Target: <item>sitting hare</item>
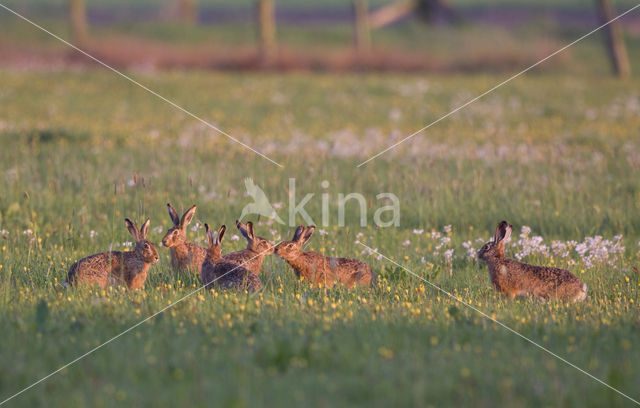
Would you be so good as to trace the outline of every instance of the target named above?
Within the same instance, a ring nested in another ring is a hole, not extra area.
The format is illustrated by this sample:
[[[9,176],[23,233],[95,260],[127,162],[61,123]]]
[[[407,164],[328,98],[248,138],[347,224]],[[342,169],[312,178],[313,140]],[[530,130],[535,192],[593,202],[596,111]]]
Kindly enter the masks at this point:
[[[169,202],[167,205],[169,214],[174,226],[168,230],[162,240],[162,244],[170,249],[171,264],[174,270],[184,273],[190,269],[199,273],[202,264],[207,253],[207,249],[194,243],[187,241],[186,232],[186,228],[193,218],[196,210],[196,205],[191,206],[183,215],[180,219],[176,211]]]
[[[524,263],[505,257],[504,246],[511,236],[512,227],[507,221],[502,221],[497,227],[495,234],[492,240],[486,243],[478,252],[478,258],[486,263],[489,270],[491,282],[498,291],[509,297],[532,295],[542,300],[554,298],[571,301],[580,301],[585,299],[587,294],[587,286],[568,270],[551,267],[535,266]]]
[[[262,287],[262,283],[258,276],[242,266],[237,265],[224,260],[221,253],[221,243],[226,229],[225,225],[221,226],[215,238],[213,235],[213,231],[209,230],[209,226],[205,224],[206,231],[209,245],[209,249],[202,265],[200,277],[204,286],[211,289],[214,285],[226,289],[231,288],[241,290],[245,289],[252,292],[259,291]]]
[[[109,284],[124,283],[131,289],[138,289],[144,286],[150,265],[158,261],[158,252],[154,244],[146,240],[150,222],[147,218],[140,231],[132,221],[125,219],[128,230],[136,242],[134,250],[128,252],[112,251],[92,255],[75,262],[70,268],[68,273],[67,282],[74,285],[83,284],[97,284],[103,289]]]
[[[239,221],[236,221],[236,225],[241,234],[247,239],[247,245],[246,249],[229,253],[223,256],[223,259],[228,262],[240,265],[257,275],[260,273],[265,255],[273,253],[274,247],[269,241],[264,238],[255,236],[253,225],[250,221],[246,225]]]
[[[304,227],[298,226],[291,241],[281,243],[276,246],[275,254],[285,260],[293,269],[296,275],[317,284],[321,283],[327,287],[332,287],[336,282],[350,288],[355,285],[368,286],[376,282],[376,276],[368,265],[362,261],[356,259],[327,257],[315,252],[302,250],[302,246],[308,241],[315,230],[315,226]]]

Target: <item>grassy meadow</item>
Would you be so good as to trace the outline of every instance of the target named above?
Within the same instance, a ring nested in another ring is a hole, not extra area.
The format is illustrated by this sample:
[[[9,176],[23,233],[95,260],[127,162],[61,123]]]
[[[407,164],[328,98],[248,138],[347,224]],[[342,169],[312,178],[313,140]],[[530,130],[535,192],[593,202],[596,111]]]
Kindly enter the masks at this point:
[[[11,406],[137,406],[214,405],[234,407],[299,405],[326,406],[629,406],[633,403],[366,250],[355,241],[361,241],[636,399],[640,388],[640,272],[640,83],[637,78],[622,82],[595,75],[532,74],[516,80],[370,163],[356,169],[360,162],[503,80],[503,75],[353,75],[175,72],[131,74],[139,81],[284,165],[278,168],[112,73],[87,68],[76,71],[0,70],[0,240],[0,401],[157,311],[182,299],[200,287],[196,275],[178,276],[170,270],[168,249],[159,247],[160,261],[153,266],[144,289],[133,293],[122,288],[69,290],[61,287],[68,268],[76,259],[111,248],[124,249],[130,240],[122,219],[151,217],[150,240],[158,242],[170,224],[165,205],[168,201],[178,208],[199,205],[189,238],[204,244],[204,223],[230,226],[223,250],[242,249],[243,240],[233,240],[233,222],[250,198],[244,195],[244,179],[251,176],[287,218],[289,178],[295,178],[297,201],[314,192],[306,208],[319,227],[308,247],[328,254],[366,259],[380,278],[373,290],[328,290],[297,281],[288,266],[274,256],[265,258],[262,293],[199,292],[7,403]],[[503,218],[515,225],[510,254],[535,263],[568,267],[589,285],[588,298],[581,304],[504,299],[491,288],[486,268],[471,256]],[[385,192],[396,194],[401,204],[399,228],[374,228],[373,212],[384,204],[375,195]],[[347,226],[337,227],[337,196],[358,191],[366,197],[368,227],[360,227],[355,203],[347,205]],[[257,233],[276,242],[290,237],[294,228],[255,218]],[[320,195],[330,196],[329,225],[322,226]]]

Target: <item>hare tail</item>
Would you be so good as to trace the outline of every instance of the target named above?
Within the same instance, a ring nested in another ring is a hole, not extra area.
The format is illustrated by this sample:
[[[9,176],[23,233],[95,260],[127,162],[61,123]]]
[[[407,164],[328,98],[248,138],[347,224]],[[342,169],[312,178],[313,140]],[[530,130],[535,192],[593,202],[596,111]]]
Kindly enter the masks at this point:
[[[582,301],[586,299],[587,295],[587,287],[586,283],[583,283],[581,289],[582,289],[582,293],[576,298],[576,301]]]

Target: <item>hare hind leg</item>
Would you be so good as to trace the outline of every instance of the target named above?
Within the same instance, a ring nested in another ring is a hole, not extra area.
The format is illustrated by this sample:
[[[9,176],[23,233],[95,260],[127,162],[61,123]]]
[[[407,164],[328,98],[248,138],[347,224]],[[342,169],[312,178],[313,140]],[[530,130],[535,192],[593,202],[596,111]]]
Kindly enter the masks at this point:
[[[544,290],[539,288],[535,288],[532,292],[533,297],[542,302],[546,302],[548,301],[550,297],[548,293]]]

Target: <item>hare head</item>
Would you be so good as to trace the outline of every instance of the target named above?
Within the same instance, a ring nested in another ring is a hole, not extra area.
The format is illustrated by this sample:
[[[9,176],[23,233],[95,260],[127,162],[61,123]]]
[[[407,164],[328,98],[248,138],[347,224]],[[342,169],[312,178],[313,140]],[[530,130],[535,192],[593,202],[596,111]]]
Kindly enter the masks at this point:
[[[289,241],[282,242],[275,247],[275,254],[282,258],[287,259],[294,258],[301,254],[303,245],[309,240],[315,230],[315,226],[304,227],[300,224],[295,231],[292,239]]]
[[[505,243],[510,239],[513,226],[506,221],[501,221],[497,227],[494,236],[491,241],[487,242],[478,252],[478,258],[485,261],[494,258],[505,258],[504,247]]]
[[[143,224],[141,229],[138,229],[137,225],[129,219],[125,219],[127,228],[129,232],[135,240],[136,244],[134,250],[138,258],[142,260],[146,263],[154,263],[158,261],[159,257],[156,245],[146,239],[149,228],[150,222],[149,218]]]
[[[173,224],[173,227],[169,229],[163,238],[161,243],[166,247],[174,247],[186,241],[186,228],[193,219],[196,209],[196,205],[191,206],[183,215],[180,219],[177,213],[169,202],[167,206],[169,214]]]
[[[240,221],[236,220],[236,225],[240,233],[246,238],[247,242],[247,249],[257,253],[264,254],[271,254],[274,250],[274,246],[266,239],[255,235],[253,226],[252,222],[247,222],[246,226]]]
[[[222,258],[221,244],[224,234],[226,230],[226,226],[222,225],[218,231],[216,236],[214,237],[212,229],[210,231],[208,224],[205,223],[205,228],[209,245],[208,256],[214,260],[218,260]]]

